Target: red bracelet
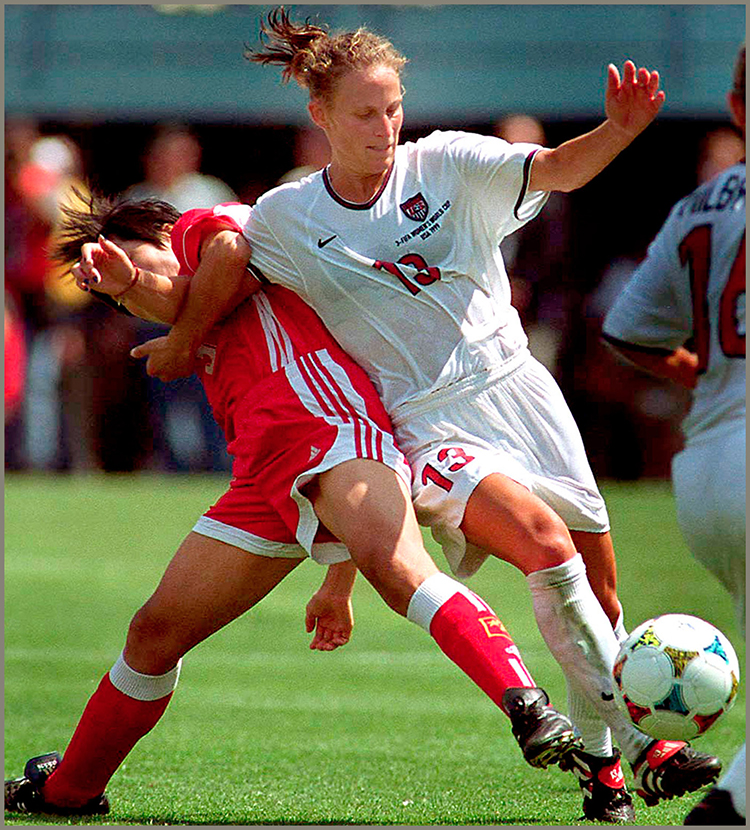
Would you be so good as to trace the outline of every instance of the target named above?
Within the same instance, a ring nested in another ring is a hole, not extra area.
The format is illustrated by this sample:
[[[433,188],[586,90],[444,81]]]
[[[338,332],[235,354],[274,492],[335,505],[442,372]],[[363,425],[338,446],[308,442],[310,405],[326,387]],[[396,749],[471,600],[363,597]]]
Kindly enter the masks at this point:
[[[124,290],[119,293],[115,295],[111,295],[113,300],[118,300],[122,297],[137,283],[140,276],[140,269],[137,267],[135,267],[134,273],[129,283]]]

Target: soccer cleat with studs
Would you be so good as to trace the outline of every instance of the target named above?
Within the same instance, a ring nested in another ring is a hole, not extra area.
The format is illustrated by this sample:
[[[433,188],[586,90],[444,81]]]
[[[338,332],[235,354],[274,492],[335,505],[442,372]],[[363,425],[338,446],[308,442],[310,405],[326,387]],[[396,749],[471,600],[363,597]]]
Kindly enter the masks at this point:
[[[685,818],[684,825],[724,826],[739,825],[746,825],[746,819],[737,812],[730,793],[726,790],[713,787],[699,803],[695,805]]]
[[[612,755],[604,757],[595,756],[580,750],[573,750],[560,764],[561,769],[574,772],[584,795],[582,820],[595,821],[616,824],[633,824],[636,819],[631,797],[626,788],[620,761],[620,752],[616,748]]]
[[[582,743],[569,719],[549,705],[549,698],[541,688],[514,688],[506,689],[501,704],[511,720],[512,731],[521,748],[525,759],[531,766],[543,768],[561,761],[573,750],[582,747]]]
[[[52,752],[30,759],[27,763],[22,777],[5,781],[5,811],[28,814],[47,814],[65,816],[83,816],[109,813],[109,803],[107,797],[103,794],[78,807],[65,807],[46,802],[42,794],[43,785],[62,760],[58,752]]]
[[[717,779],[721,771],[721,761],[714,756],[694,750],[686,742],[659,740],[651,743],[632,766],[636,793],[644,799],[647,806],[653,806],[662,800],[666,800],[692,792],[712,783]]]

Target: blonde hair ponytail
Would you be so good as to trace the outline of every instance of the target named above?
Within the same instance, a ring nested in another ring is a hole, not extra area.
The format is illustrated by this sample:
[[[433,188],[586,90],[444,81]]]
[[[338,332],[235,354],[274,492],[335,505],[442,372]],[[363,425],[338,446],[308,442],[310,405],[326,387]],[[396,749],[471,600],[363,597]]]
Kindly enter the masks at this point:
[[[292,78],[302,87],[308,90],[311,98],[330,99],[337,81],[349,71],[362,70],[374,65],[386,65],[400,75],[406,60],[388,40],[361,27],[354,32],[331,34],[325,29],[310,23],[308,18],[304,23],[293,23],[282,6],[271,11],[261,26],[260,36],[265,46],[259,51],[246,50],[245,57],[252,62],[282,66],[282,81],[286,83]]]

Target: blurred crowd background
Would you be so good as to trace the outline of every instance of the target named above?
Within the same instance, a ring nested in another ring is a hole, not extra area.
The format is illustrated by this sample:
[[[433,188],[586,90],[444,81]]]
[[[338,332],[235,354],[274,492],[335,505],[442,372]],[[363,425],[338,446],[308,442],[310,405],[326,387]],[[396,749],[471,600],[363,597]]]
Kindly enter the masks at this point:
[[[306,122],[304,94],[280,86],[278,73],[243,62],[242,49],[257,42],[258,21],[270,6],[18,6],[5,6],[6,66],[5,176],[5,466],[9,470],[81,471],[226,471],[231,461],[195,378],[166,385],[147,377],[143,364],[128,357],[131,346],[164,332],[164,328],[119,314],[80,291],[46,256],[57,231],[61,207],[92,190],[111,196],[159,196],[182,210],[236,200],[251,203],[267,189],[327,164],[325,137]],[[571,195],[553,194],[541,215],[502,244],[517,306],[529,334],[531,350],[556,376],[580,425],[596,476],[626,479],[668,476],[671,457],[681,444],[679,425],[689,403],[687,393],[621,362],[600,342],[600,325],[609,306],[677,199],[745,154],[724,110],[734,56],[745,35],[745,5],[651,6],[350,6],[290,6],[293,15],[347,30],[364,24],[389,37],[407,56],[404,141],[437,129],[464,129],[553,146],[601,122],[607,62],[621,65],[626,58],[660,71],[668,102],[657,121],[593,183]]]

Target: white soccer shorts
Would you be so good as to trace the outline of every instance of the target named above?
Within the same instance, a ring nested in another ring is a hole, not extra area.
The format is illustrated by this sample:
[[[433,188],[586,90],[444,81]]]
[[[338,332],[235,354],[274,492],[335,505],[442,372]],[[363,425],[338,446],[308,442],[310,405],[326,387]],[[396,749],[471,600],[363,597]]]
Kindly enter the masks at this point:
[[[672,459],[672,472],[678,523],[687,544],[695,558],[718,578],[733,598],[738,625],[745,634],[746,572],[746,441],[744,420],[721,423],[713,429],[690,439],[686,447]]]
[[[544,367],[525,350],[489,378],[479,378],[438,392],[414,406],[402,407],[394,421],[396,441],[412,467],[414,504],[420,523],[431,528],[434,537],[442,546],[453,573],[464,578],[476,572],[489,554],[466,542],[460,527],[468,499],[479,482],[492,473],[501,473],[520,483],[550,506],[571,530],[599,533],[609,531],[609,518],[589,464],[578,427],[555,380]]]

